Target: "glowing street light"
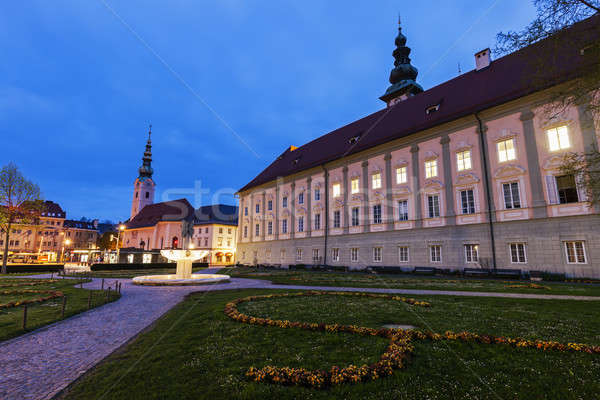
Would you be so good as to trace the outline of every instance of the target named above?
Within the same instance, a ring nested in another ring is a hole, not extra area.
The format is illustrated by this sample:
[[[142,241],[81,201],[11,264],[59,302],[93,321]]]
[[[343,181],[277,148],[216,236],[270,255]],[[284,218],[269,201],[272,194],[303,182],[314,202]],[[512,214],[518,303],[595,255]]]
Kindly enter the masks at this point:
[[[67,240],[63,240],[63,244],[61,252],[60,262],[64,262],[64,256],[65,246],[69,246],[71,244],[71,240],[69,239],[65,239]]]
[[[125,225],[121,224],[120,224],[118,228],[117,247],[117,263],[121,262],[120,261],[120,233],[126,229]]]

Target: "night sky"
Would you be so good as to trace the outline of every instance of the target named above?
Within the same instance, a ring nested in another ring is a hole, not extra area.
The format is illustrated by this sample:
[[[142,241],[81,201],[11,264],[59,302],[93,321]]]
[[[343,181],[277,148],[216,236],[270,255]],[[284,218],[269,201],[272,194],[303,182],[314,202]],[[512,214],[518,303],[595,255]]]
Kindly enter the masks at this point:
[[[464,73],[474,68],[473,53],[494,45],[498,31],[523,28],[535,15],[531,2],[521,0],[463,1],[354,1],[150,0],[34,0],[0,2],[0,108],[1,166],[13,160],[26,176],[40,185],[44,198],[59,202],[70,218],[126,219],[129,215],[133,183],[140,165],[150,122],[153,126],[153,164],[157,193],[155,201],[187,197],[195,207],[216,202],[235,204],[233,193],[254,177],[289,145],[299,145],[384,107],[378,97],[384,93],[392,64],[398,12],[402,17],[403,33],[407,36],[413,65],[419,69],[418,81],[426,90],[458,75],[459,62]]]

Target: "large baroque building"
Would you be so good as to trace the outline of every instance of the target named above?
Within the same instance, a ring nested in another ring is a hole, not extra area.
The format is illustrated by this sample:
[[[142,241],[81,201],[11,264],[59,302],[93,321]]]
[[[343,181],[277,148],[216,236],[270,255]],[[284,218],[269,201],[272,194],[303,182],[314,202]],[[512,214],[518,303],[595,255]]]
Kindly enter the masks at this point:
[[[569,108],[550,118],[545,108],[554,89],[577,77],[581,69],[598,62],[587,45],[599,37],[600,15],[571,27],[559,45],[547,40],[492,61],[489,48],[475,54],[475,69],[425,91],[417,82],[417,70],[411,64],[407,39],[399,29],[388,91],[381,98],[388,107],[298,147],[291,146],[240,191],[238,257],[241,263],[342,265],[358,268],[370,266],[424,266],[453,269],[481,266],[559,272],[574,276],[600,277],[600,211],[590,206],[576,176],[562,174],[559,166],[565,152],[582,152],[597,147],[600,135],[584,105]],[[558,51],[553,64],[541,69],[539,62],[550,51]]]
[[[125,224],[125,229],[121,235],[120,262],[137,263],[149,263],[165,261],[160,255],[160,249],[182,249],[183,241],[181,233],[183,220],[193,222],[194,230],[190,246],[196,249],[207,250],[208,254],[202,261],[207,262],[212,265],[227,265],[235,263],[238,217],[238,207],[219,204],[200,207],[196,209],[185,199],[154,203],[154,193],[155,185],[152,179],[153,171],[151,164],[152,158],[150,136],[142,160],[144,164],[138,169],[139,174],[134,183],[131,217]]]

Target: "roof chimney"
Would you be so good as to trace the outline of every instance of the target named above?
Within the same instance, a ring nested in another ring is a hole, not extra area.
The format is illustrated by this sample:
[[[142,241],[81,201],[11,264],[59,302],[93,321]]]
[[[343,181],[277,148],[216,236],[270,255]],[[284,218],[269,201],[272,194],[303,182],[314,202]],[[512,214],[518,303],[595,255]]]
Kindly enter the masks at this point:
[[[491,51],[489,48],[485,48],[487,49],[482,50],[475,54],[476,71],[477,70],[478,71],[485,68],[489,66],[491,62]]]

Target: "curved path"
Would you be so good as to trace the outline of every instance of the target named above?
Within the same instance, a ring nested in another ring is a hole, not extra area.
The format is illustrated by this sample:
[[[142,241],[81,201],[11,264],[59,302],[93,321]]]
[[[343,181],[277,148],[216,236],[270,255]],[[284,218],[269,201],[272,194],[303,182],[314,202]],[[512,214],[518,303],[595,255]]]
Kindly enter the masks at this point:
[[[230,283],[201,286],[159,287],[134,286],[129,279],[105,279],[105,286],[114,286],[115,281],[122,282],[122,297],[118,300],[5,342],[0,344],[0,399],[50,399],[97,363],[133,338],[192,292],[239,289],[293,289],[378,292],[417,295],[438,295],[577,300],[600,300],[599,297],[451,291],[305,286],[275,285],[263,280],[233,278]],[[101,279],[96,278],[83,286],[92,289],[100,289]],[[215,273],[218,269],[208,269],[202,273]]]

